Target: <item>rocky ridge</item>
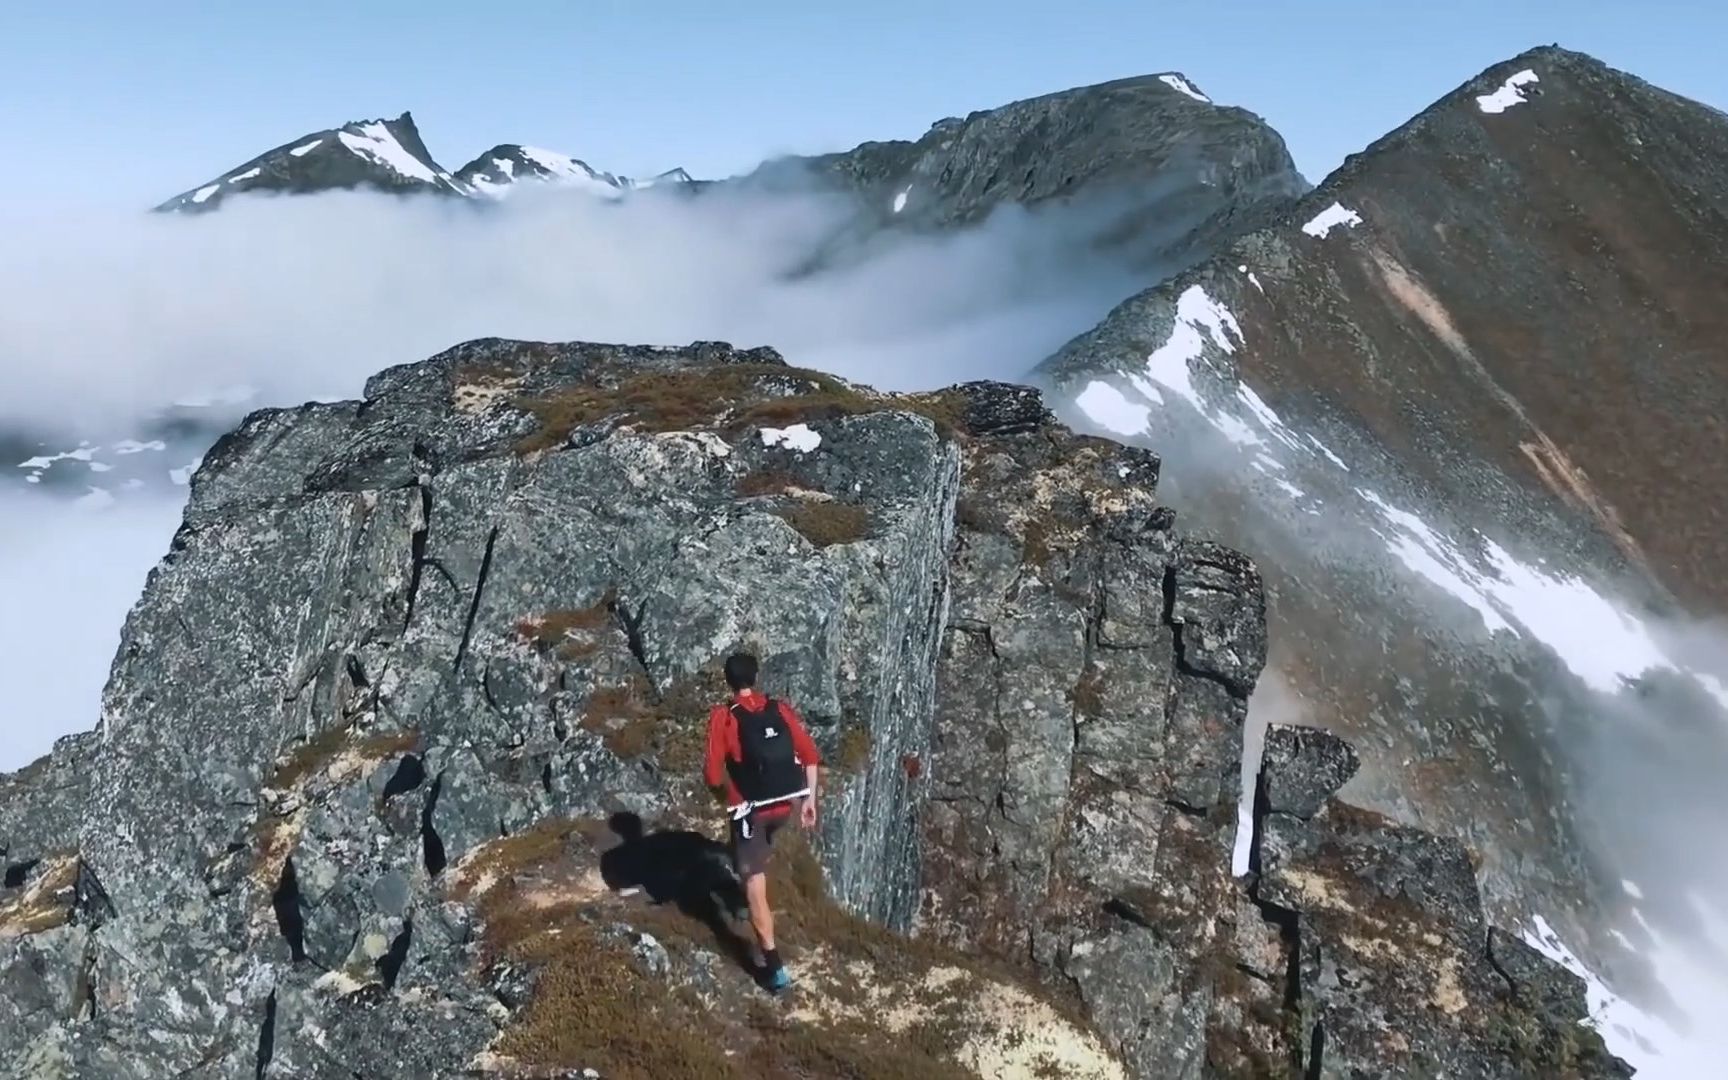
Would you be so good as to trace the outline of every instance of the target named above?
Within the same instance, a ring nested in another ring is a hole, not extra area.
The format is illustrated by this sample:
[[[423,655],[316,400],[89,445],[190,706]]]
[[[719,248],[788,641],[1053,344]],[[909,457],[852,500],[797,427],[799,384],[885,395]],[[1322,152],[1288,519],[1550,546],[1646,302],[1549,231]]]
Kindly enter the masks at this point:
[[[597,170],[583,162],[557,152],[514,144],[499,144],[453,174],[438,164],[426,146],[409,112],[393,120],[361,121],[307,135],[273,149],[157,206],[158,211],[201,212],[217,209],[227,198],[244,193],[302,195],[337,190],[364,189],[393,194],[419,194],[491,200],[502,196],[515,185],[527,181],[572,187],[613,198],[635,188],[692,182],[683,169],[674,169],[643,182]]]
[[[1627,713],[1685,742],[1667,772],[1728,753],[1713,721],[1709,674],[1659,638],[1658,620],[1721,613],[1724,499],[1720,305],[1728,247],[1728,121],[1719,113],[1564,49],[1540,48],[1490,68],[1343,166],[1274,224],[1241,237],[1205,263],[1133,298],[1046,363],[1042,372],[1067,415],[1147,445],[1193,447],[1183,462],[1219,461],[1217,468],[1177,470],[1168,495],[1197,530],[1257,553],[1275,594],[1276,666],[1317,720],[1362,745],[1365,765],[1353,797],[1437,830],[1467,835],[1487,855],[1486,880],[1502,916],[1624,909],[1621,879],[1640,879],[1642,866],[1609,864],[1580,828],[1619,838],[1617,851],[1656,854],[1647,839],[1664,831],[1635,812],[1644,792],[1579,792],[1580,759],[1610,758]],[[1596,626],[1600,644],[1585,649],[1570,628]]]
[[[1283,1075],[1624,1076],[1583,1026],[1577,980],[1486,926],[1465,848],[1331,801],[1355,765],[1349,749],[1320,732],[1274,731],[1255,813],[1255,874],[1230,877],[1245,706],[1266,657],[1265,604],[1258,569],[1236,552],[1179,536],[1155,495],[1161,463],[1153,453],[1067,432],[1028,389],[979,383],[919,397],[888,396],[786,365],[772,350],[555,345],[485,340],[373,377],[363,400],[256,412],[212,449],[195,477],[184,525],[127,622],[97,731],[62,740],[50,757],[0,782],[0,1069],[30,1077],[604,1075],[1205,1077]],[[734,891],[695,772],[715,662],[739,644],[761,653],[768,687],[799,702],[828,758],[828,797],[819,834],[780,853],[783,937],[805,987],[780,1009],[756,997],[739,963]]]
[[[813,266],[856,257],[896,236],[975,227],[1006,206],[1032,211],[1085,207],[1085,223],[1076,242],[1129,254],[1159,278],[1195,264],[1226,241],[1265,222],[1308,189],[1279,135],[1257,115],[1240,108],[1214,104],[1180,74],[1166,73],[1071,89],[939,121],[916,141],[868,142],[844,153],[777,159],[733,183],[750,190],[840,190],[858,202],[858,212],[813,258]]]

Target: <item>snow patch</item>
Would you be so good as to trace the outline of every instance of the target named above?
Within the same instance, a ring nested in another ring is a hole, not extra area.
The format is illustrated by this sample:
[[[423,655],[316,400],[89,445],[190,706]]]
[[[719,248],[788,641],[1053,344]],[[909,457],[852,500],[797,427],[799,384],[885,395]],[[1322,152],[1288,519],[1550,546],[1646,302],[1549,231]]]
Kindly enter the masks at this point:
[[[1403,565],[1451,594],[1478,613],[1489,633],[1517,629],[1549,648],[1580,681],[1596,692],[1614,694],[1653,670],[1665,670],[1693,677],[1703,686],[1707,676],[1681,668],[1661,649],[1647,626],[1580,578],[1559,576],[1520,561],[1493,540],[1482,538],[1485,569],[1473,562],[1458,545],[1412,513],[1395,507],[1370,490],[1358,488],[1356,493],[1376,509],[1391,531],[1376,531]]]
[[[211,184],[197,190],[191,197],[191,202],[195,204],[201,204],[206,201],[220,189],[220,184]]]
[[[1231,312],[1208,295],[1203,287],[1195,285],[1187,288],[1179,297],[1175,319],[1169,338],[1147,358],[1147,373],[1151,380],[1190,402],[1204,414],[1210,415],[1193,383],[1190,362],[1202,358],[1205,334],[1225,353],[1234,353],[1235,343],[1243,340],[1242,330]]]
[[[303,156],[319,146],[323,142],[323,138],[315,138],[299,146],[293,148],[288,152],[293,156],[299,157]]]
[[[1145,406],[1132,401],[1113,385],[1094,379],[1076,397],[1076,404],[1096,423],[1117,435],[1136,435],[1145,431],[1150,417],[1150,410]]]
[[[909,185],[907,188],[897,193],[893,201],[893,213],[897,214],[903,211],[908,199],[911,188]]]
[[[1728,1028],[1716,1021],[1723,1013],[1724,985],[1713,950],[1671,941],[1644,924],[1653,944],[1643,952],[1669,996],[1687,1016],[1673,1019],[1647,1011],[1619,997],[1572,952],[1549,923],[1539,914],[1521,935],[1525,942],[1585,981],[1590,1024],[1600,1032],[1609,1050],[1634,1067],[1640,1080],[1688,1080],[1717,1073],[1724,1055],[1728,1055]],[[1728,943],[1728,929],[1693,896],[1687,897],[1703,920],[1704,937],[1718,950]]]
[[[148,442],[140,442],[130,439],[126,439],[114,444],[111,448],[116,455],[129,455],[151,451],[166,451],[166,443],[158,439]]]
[[[1362,223],[1360,215],[1355,211],[1345,207],[1340,203],[1334,202],[1301,227],[1303,232],[1315,238],[1324,239],[1335,228],[1341,226],[1352,228]]]
[[[1247,275],[1251,283],[1264,295],[1265,289],[1255,273],[1250,270]]]
[[[1333,464],[1347,473],[1351,471],[1348,465],[1332,451],[1310,434],[1306,440]]]
[[[90,462],[99,448],[83,442],[78,449],[51,455],[34,457],[18,464],[18,468],[37,470],[46,470],[56,462],[64,460]]]
[[[767,447],[782,446],[800,453],[805,453],[815,450],[821,443],[821,435],[807,425],[801,423],[783,429],[763,428],[760,433],[763,445]]]
[[[1623,688],[1624,683],[1657,668],[1675,669],[1673,664],[1657,644],[1646,626],[1578,578],[1556,578],[1519,562],[1491,540],[1486,544],[1489,561],[1500,577],[1485,580],[1489,593],[1507,613],[1554,651],[1574,674],[1594,689],[1610,694]]]
[[[1181,75],[1172,74],[1159,75],[1159,79],[1168,86],[1189,97],[1204,103],[1212,104],[1211,99],[1199,91]]]
[[[1512,629],[1510,625],[1493,606],[1481,586],[1482,578],[1467,562],[1457,548],[1415,515],[1392,506],[1373,492],[1358,488],[1357,494],[1376,508],[1384,519],[1398,531],[1392,535],[1377,531],[1394,555],[1410,570],[1457,598],[1477,612],[1490,632]]]
[[[258,177],[262,171],[260,167],[256,167],[243,173],[241,173],[229,178],[226,182],[230,184],[243,182]]]
[[[1497,90],[1492,94],[1480,96],[1476,99],[1479,108],[1484,114],[1498,114],[1527,100],[1522,91],[1523,87],[1540,81],[1534,70],[1526,69],[1512,76]]]
[[[388,168],[402,176],[433,184],[439,182],[435,172],[426,164],[407,151],[383,123],[377,121],[361,125],[356,132],[341,131],[337,137],[350,151],[363,158]]]

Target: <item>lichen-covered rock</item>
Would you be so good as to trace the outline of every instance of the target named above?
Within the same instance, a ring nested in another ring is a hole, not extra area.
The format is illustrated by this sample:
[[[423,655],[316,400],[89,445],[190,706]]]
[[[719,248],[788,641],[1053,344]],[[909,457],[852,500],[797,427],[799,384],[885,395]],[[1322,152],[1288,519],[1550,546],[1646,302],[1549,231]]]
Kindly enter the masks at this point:
[[[1298,1007],[1307,1075],[1329,1077],[1409,1075],[1427,1069],[1438,1075],[1481,1077],[1556,1075],[1609,1078],[1631,1075],[1583,1022],[1582,986],[1563,968],[1487,925],[1471,858],[1462,844],[1410,828],[1319,794],[1348,774],[1353,761],[1333,736],[1284,728],[1271,732],[1260,791],[1281,793],[1279,811],[1263,796],[1258,811],[1253,894],[1271,922],[1284,925],[1289,996]]]
[[[1301,1056],[1291,1031],[1336,1031],[1340,1061],[1369,1061],[1377,1024],[1412,1021],[1477,1053],[1555,1054],[1560,1002],[1534,1012],[1515,1003],[1551,984],[1523,956],[1491,964],[1470,866],[1459,846],[1329,806],[1311,818],[1262,812],[1256,906],[1229,873],[1246,698],[1265,656],[1260,576],[1244,557],[1173,536],[1153,454],[1067,433],[1027,389],[974,383],[935,395],[886,396],[711,342],[678,350],[482,341],[371,379],[365,400],[254,414],[215,448],[194,481],[185,524],[126,624],[97,735],[64,740],[47,761],[0,782],[0,1074],[57,1077],[420,1077],[470,1074],[738,1077],[768,1075],[1203,1077]],[[783,948],[805,977],[805,993],[782,1013],[757,1007],[736,882],[700,778],[706,708],[722,694],[715,667],[741,645],[762,656],[765,685],[803,710],[828,762],[820,829],[810,845],[791,834],[774,877]],[[1315,952],[1378,891],[1403,898],[1424,936]],[[1455,960],[1460,996],[1434,1012],[1418,991]],[[1395,991],[1381,1007],[1326,973],[1341,969]]]
[[[1268,726],[1265,736],[1258,793],[1264,812],[1291,815],[1303,819],[1312,817],[1350,780],[1360,764],[1353,747],[1335,735],[1321,729],[1282,724]]]

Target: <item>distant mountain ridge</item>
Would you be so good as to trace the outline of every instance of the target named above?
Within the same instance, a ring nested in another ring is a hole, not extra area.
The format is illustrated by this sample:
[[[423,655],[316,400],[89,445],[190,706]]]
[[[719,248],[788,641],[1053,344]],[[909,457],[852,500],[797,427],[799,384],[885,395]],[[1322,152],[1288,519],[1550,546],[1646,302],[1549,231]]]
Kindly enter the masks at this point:
[[[228,198],[245,193],[310,194],[334,190],[367,189],[396,194],[419,194],[478,199],[498,199],[524,180],[580,187],[608,197],[655,184],[691,181],[684,169],[673,169],[647,180],[637,180],[598,170],[579,160],[557,152],[515,144],[499,144],[453,173],[441,166],[426,147],[410,112],[395,118],[358,121],[305,135],[280,145],[162,203],[157,209],[166,212],[204,212],[216,209]]]

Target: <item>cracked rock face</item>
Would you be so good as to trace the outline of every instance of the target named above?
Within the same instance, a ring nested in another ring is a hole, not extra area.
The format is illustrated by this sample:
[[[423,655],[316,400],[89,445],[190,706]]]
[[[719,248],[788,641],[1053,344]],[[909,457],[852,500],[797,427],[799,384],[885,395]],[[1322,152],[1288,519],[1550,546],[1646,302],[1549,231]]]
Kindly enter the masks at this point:
[[[634,348],[483,340],[371,379],[365,400],[255,413],[214,447],[195,480],[184,525],[127,622],[97,732],[63,740],[49,758],[0,782],[0,1074],[54,1077],[422,1077],[466,1074],[787,1075],[896,1068],[918,1075],[1227,1076],[1312,1059],[1323,1075],[1389,1061],[1382,1029],[1408,1030],[1410,1053],[1455,1051],[1481,1075],[1520,1075],[1518,1055],[1572,1053],[1576,987],[1488,931],[1462,847],[1328,803],[1348,750],[1277,731],[1257,826],[1260,876],[1249,885],[1229,877],[1246,700],[1266,656],[1260,574],[1242,555],[1173,533],[1154,454],[1063,430],[1027,389],[977,383],[922,397],[886,396],[787,366],[770,350]],[[806,1004],[774,1017],[758,1011],[726,920],[736,894],[697,773],[716,664],[738,646],[760,654],[766,688],[797,703],[826,754],[828,790],[813,859],[777,870],[785,949],[807,978]]]

